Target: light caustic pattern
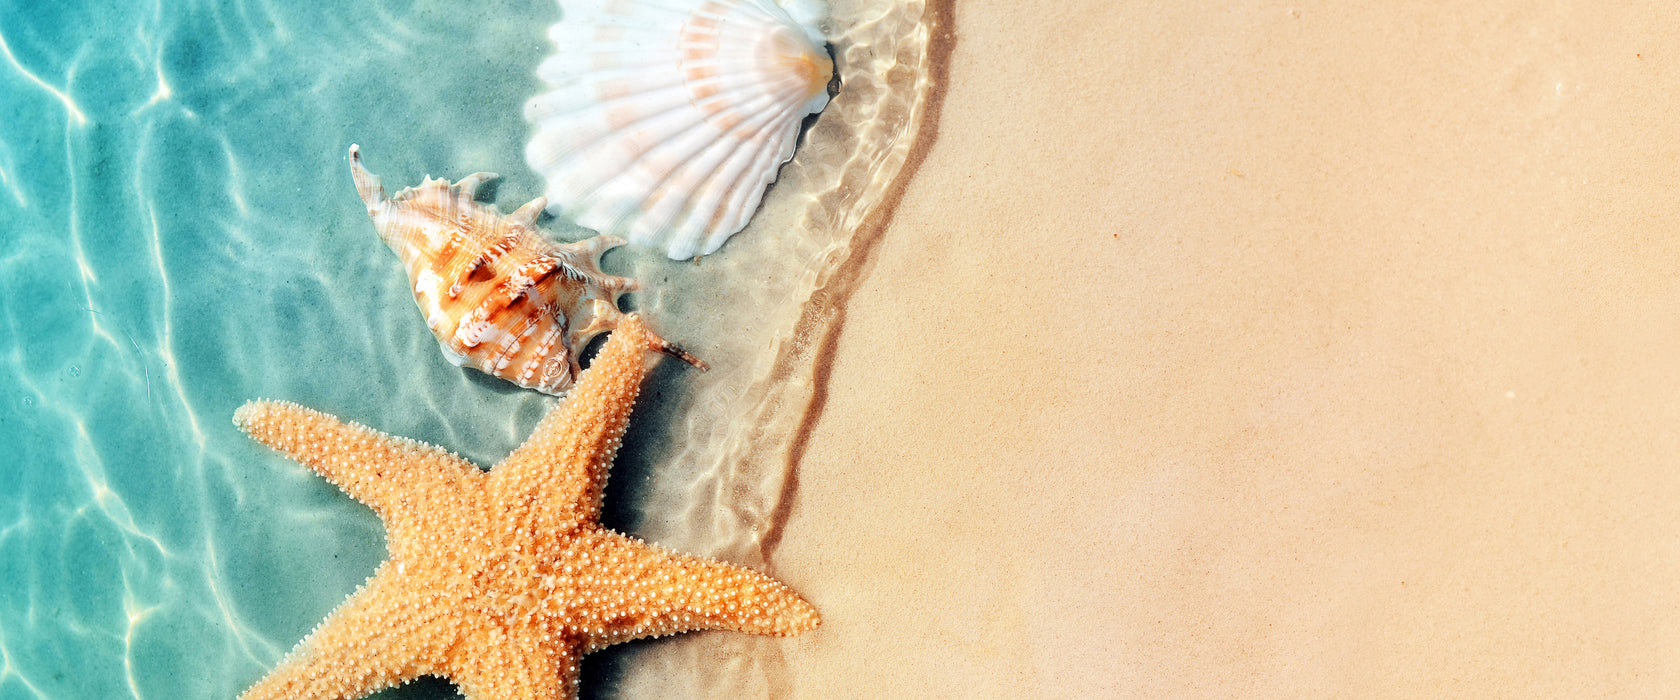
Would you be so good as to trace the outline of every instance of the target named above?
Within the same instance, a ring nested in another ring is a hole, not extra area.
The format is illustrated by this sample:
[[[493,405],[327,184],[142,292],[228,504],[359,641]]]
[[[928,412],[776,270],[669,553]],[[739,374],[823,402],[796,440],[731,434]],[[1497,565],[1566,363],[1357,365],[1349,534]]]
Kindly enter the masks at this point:
[[[380,243],[346,174],[348,143],[382,154],[383,172],[394,183],[489,170],[504,174],[495,200],[522,204],[540,193],[542,179],[524,167],[522,105],[540,86],[533,73],[548,48],[541,34],[559,16],[553,0],[458,2],[307,2],[35,3],[0,0],[0,698],[227,698],[257,679],[367,576],[386,555],[376,516],[323,481],[243,437],[230,423],[235,407],[260,396],[297,401],[397,434],[460,448],[476,463],[495,463],[527,434],[551,399],[452,366],[443,358],[413,303],[401,265]],[[717,257],[698,266],[625,251],[608,254],[606,271],[656,282],[628,299],[665,335],[712,362],[705,376],[665,362],[649,381],[660,401],[639,410],[614,473],[606,523],[690,551],[756,565],[753,537],[780,488],[782,473],[719,469],[756,432],[740,426],[782,396],[766,388],[801,306],[846,244],[833,230]],[[772,653],[724,669],[691,644],[719,644],[715,637],[607,652],[638,659],[618,681],[630,691],[670,697],[705,689],[749,696],[775,673]],[[829,190],[851,169],[880,168],[851,144],[798,171],[812,193],[800,199],[772,190],[759,225],[794,231]],[[447,685],[396,690],[395,697],[450,697]],[[549,221],[544,226],[567,241],[587,234]],[[789,266],[768,285],[764,265]]]
[[[514,445],[517,418],[535,417],[542,400],[527,392],[471,391],[469,400],[431,391],[426,381],[460,375],[439,360],[403,287],[401,271],[367,226],[341,158],[346,144],[365,134],[404,135],[412,163],[492,165],[488,152],[519,153],[523,81],[484,86],[481,67],[506,60],[536,65],[543,23],[493,19],[554,12],[550,3],[492,4],[488,15],[454,20],[441,1],[427,13],[439,22],[425,27],[402,18],[424,7],[293,3],[0,3],[0,698],[227,698],[257,679],[383,558],[382,536],[372,515],[315,478],[273,457],[233,429],[230,416],[244,400],[267,395],[310,401],[449,444]],[[499,114],[450,112],[450,89],[499,106]],[[533,50],[510,58],[497,45],[521,43]],[[410,76],[402,86],[378,82],[393,75]],[[462,46],[484,46],[484,56],[462,54]],[[455,160],[449,148],[481,149]]]

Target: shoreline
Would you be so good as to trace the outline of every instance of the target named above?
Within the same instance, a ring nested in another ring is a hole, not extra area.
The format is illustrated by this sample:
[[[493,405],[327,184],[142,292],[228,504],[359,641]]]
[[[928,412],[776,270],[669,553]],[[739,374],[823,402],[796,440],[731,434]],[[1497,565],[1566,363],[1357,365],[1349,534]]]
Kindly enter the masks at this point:
[[[1022,14],[999,8],[963,7],[938,137],[848,295],[815,415],[797,452],[797,483],[770,569],[823,612],[820,629],[777,644],[790,671],[787,697],[1354,696],[1661,694],[1680,688],[1680,671],[1661,654],[1680,642],[1680,464],[1680,325],[1680,266],[1672,125],[1658,99],[1680,85],[1661,49],[1680,39],[1655,3],[1590,15],[1505,2],[1451,15],[1399,8],[1120,7],[1084,1]]]
[[[797,494],[799,466],[812,430],[823,414],[835,351],[847,316],[847,301],[873,266],[874,256],[903,196],[938,139],[939,122],[948,85],[950,55],[956,46],[955,25],[955,0],[929,0],[926,11],[931,14],[929,50],[931,74],[929,89],[922,106],[924,110],[903,167],[880,204],[869,216],[851,240],[849,256],[811,296],[832,300],[826,305],[805,304],[790,346],[813,346],[817,348],[808,361],[812,364],[811,395],[794,431],[787,452],[787,480],[770,516],[770,523],[760,545],[766,564],[771,563]],[[805,353],[785,353],[778,364],[803,363]]]

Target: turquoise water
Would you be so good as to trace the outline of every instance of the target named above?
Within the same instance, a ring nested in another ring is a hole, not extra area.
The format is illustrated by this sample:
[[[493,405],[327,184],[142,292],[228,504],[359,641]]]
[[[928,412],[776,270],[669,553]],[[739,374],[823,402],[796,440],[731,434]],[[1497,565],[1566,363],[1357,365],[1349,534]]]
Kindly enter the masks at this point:
[[[541,32],[559,11],[547,2],[0,3],[0,447],[0,698],[227,698],[256,679],[366,577],[385,554],[378,520],[328,484],[254,444],[230,425],[233,409],[253,397],[288,398],[395,432],[444,444],[483,464],[491,464],[521,439],[547,402],[536,394],[480,380],[445,364],[417,315],[394,257],[378,243],[352,189],[343,154],[352,141],[399,187],[430,169],[442,175],[497,168],[509,176],[502,196],[534,196],[541,182],[523,170],[521,104],[538,86],[530,70],[548,49]]]
[[[532,70],[551,49],[543,32],[560,14],[552,1],[40,3],[0,0],[0,602],[0,698],[229,698],[256,680],[368,576],[386,554],[378,518],[311,473],[252,442],[230,424],[233,411],[250,398],[288,399],[386,431],[442,445],[486,466],[520,443],[552,400],[447,364],[421,319],[398,261],[377,239],[351,184],[344,153],[355,142],[392,192],[429,174],[454,178],[485,169],[504,175],[494,195],[505,212],[539,194],[543,182],[523,165],[522,103],[541,88]],[[613,472],[605,522],[669,546],[763,568],[771,554],[762,546],[791,464],[788,448],[811,393],[812,347],[837,300],[815,292],[850,255],[849,238],[885,194],[913,139],[927,36],[920,3],[836,3],[832,34],[842,78],[855,89],[835,99],[748,229],[698,265],[625,249],[607,255],[606,271],[640,278],[649,289],[626,297],[662,332],[713,364],[704,376],[671,361],[656,367]],[[775,641],[719,633],[624,645],[589,657],[585,696],[764,696],[780,682]],[[384,697],[453,697],[447,682],[422,682]],[[586,235],[574,226],[544,222],[562,240]]]

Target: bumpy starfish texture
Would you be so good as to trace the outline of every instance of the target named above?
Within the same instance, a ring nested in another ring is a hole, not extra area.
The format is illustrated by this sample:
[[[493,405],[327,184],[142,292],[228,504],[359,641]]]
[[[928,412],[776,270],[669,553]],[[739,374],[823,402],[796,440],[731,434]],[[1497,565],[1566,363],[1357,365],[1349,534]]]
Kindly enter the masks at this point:
[[[544,418],[528,440],[488,473],[441,448],[385,434],[287,402],[251,402],[235,412],[235,424],[257,439],[307,466],[377,512],[387,528],[390,560],[242,698],[355,698],[426,675],[446,676],[473,700],[575,698],[581,655],[626,640],[700,629],[721,629],[784,636],[812,629],[820,622],[817,612],[788,587],[762,574],[716,561],[669,552],[599,526],[602,490],[646,369],[643,353],[651,341],[640,320],[631,315],[617,330],[567,399]]]

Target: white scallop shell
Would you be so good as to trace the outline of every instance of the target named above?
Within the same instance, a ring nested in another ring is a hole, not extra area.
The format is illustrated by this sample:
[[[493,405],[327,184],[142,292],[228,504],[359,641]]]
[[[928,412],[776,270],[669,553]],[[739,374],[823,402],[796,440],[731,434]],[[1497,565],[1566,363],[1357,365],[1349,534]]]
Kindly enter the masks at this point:
[[[545,61],[537,72],[551,89],[527,102],[524,115],[536,128],[525,155],[532,168],[546,177],[550,212],[602,233],[622,236],[637,244],[661,249],[676,260],[714,252],[750,219],[781,163],[791,158],[802,119],[826,106],[833,67],[815,24],[827,15],[824,4],[808,0],[684,0],[562,0],[563,19],[549,30],[559,52]]]

